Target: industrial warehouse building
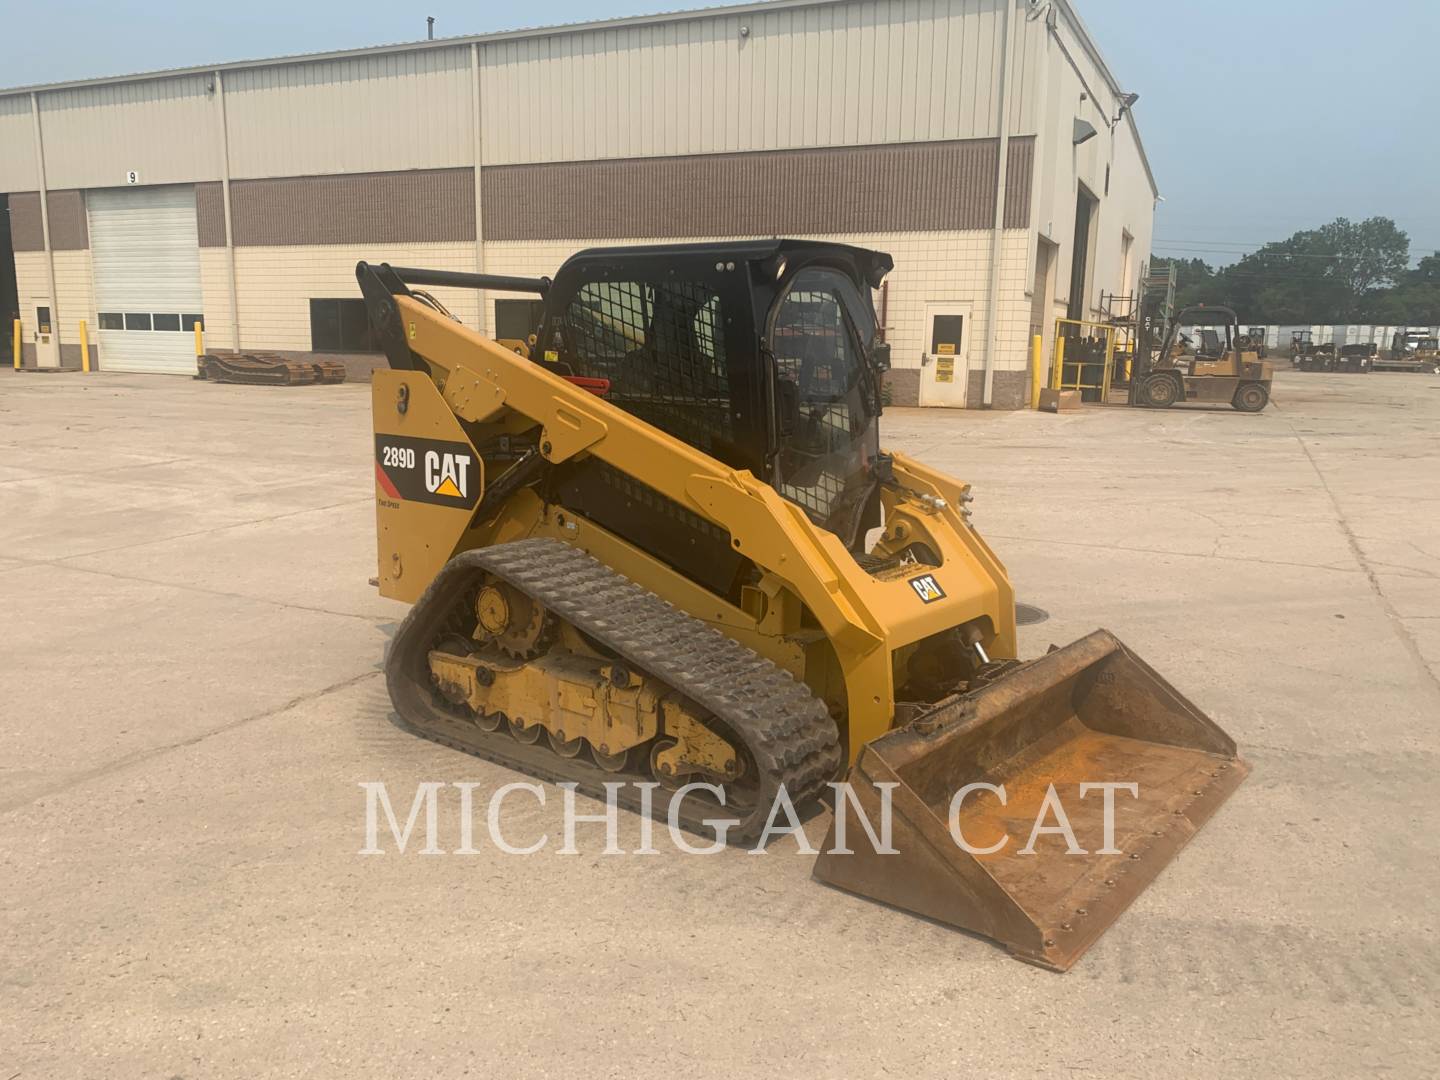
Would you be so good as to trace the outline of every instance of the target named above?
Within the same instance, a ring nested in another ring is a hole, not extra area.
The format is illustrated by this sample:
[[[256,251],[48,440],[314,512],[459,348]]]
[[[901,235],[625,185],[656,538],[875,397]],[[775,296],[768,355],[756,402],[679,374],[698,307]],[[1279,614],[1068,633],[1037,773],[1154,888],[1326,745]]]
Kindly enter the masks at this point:
[[[106,370],[193,374],[195,322],[203,322],[207,347],[339,355],[359,374],[377,362],[352,270],[357,260],[527,276],[551,275],[570,253],[587,246],[780,235],[838,240],[891,252],[897,265],[877,299],[895,367],[889,382],[894,404],[1017,407],[1028,395],[1030,334],[1053,333],[1055,317],[1103,318],[1110,295],[1133,293],[1149,251],[1157,192],[1125,94],[1068,0],[777,0],[767,3],[0,91],[0,198],[9,211],[8,237],[0,230],[0,305],[18,311],[27,366],[79,366],[79,321],[87,320],[92,362]],[[438,291],[459,318],[495,336],[521,336],[531,327],[532,297]]]

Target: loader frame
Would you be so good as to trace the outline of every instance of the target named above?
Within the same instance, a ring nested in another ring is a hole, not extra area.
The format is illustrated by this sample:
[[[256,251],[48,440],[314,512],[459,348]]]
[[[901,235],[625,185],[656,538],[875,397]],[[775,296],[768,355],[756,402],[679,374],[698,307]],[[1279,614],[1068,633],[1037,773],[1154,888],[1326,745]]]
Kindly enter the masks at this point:
[[[763,572],[758,591],[770,598],[764,611],[785,612],[787,593],[812,615],[834,652],[844,682],[842,735],[849,760],[894,724],[894,659],[896,651],[962,625],[982,627],[985,653],[995,661],[1017,657],[1013,592],[1003,565],[965,518],[969,488],[901,454],[889,454],[891,478],[881,488],[888,533],[877,549],[924,544],[938,563],[882,581],[866,571],[843,543],[748,470],[732,468],[446,316],[405,290],[400,272],[361,264],[359,275],[374,327],[395,368],[376,373],[371,387],[378,433],[399,436],[467,438],[466,425],[492,424],[504,417],[517,431],[540,426],[540,455],[552,465],[590,454],[728,533],[731,546]],[[449,509],[382,500],[378,505],[381,594],[412,603],[441,566],[460,551],[490,543],[518,525],[502,511],[485,520],[484,508]],[[701,617],[751,624],[756,634],[781,637],[795,632],[800,613],[765,624],[758,601],[748,612],[709,592],[686,590]],[[923,568],[942,585],[942,597],[927,603],[911,583]],[[571,515],[565,522],[596,536],[598,527]],[[649,557],[631,544],[633,562]],[[603,542],[623,546],[623,539],[607,534]]]

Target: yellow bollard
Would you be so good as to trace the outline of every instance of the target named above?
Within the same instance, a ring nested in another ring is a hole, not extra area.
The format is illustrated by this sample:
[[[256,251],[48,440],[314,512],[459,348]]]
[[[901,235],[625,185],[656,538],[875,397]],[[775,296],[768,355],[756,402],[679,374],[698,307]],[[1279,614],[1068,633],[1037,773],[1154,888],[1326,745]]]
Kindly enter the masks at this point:
[[[1031,406],[1032,410],[1038,410],[1042,385],[1044,379],[1043,366],[1043,335],[1037,334],[1032,337],[1032,383]]]
[[[195,349],[196,356],[199,357],[204,354],[203,337],[203,324],[198,321],[194,325]]]
[[[87,328],[87,324],[85,320],[79,321],[79,339],[82,352],[82,371],[88,373],[92,371],[90,357]]]
[[[1062,336],[1057,335],[1055,347],[1055,357],[1051,388],[1057,390],[1061,389],[1066,339]]]
[[[16,371],[21,370],[22,364],[22,327],[21,320],[17,318],[13,322],[13,366]]]

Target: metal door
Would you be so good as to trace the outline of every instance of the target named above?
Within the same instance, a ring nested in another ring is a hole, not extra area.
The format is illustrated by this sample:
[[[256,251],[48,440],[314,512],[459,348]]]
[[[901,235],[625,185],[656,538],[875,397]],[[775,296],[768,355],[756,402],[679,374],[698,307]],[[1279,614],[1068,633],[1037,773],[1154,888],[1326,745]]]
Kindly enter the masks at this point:
[[[968,381],[968,348],[971,320],[971,307],[967,304],[928,304],[925,309],[925,349],[922,356],[919,402],[922,406],[963,408],[966,404]]]
[[[36,352],[37,368],[56,368],[60,367],[59,343],[54,322],[54,306],[49,298],[41,298],[34,301],[34,328],[33,336]]]

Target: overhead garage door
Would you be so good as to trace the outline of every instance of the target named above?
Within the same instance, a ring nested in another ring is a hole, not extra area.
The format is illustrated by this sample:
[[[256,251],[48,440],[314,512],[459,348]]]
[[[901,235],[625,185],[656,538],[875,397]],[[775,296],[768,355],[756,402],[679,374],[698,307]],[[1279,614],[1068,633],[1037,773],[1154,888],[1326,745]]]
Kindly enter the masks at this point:
[[[195,374],[193,324],[202,317],[197,223],[194,189],[189,185],[96,191],[87,193],[98,327],[97,334],[101,366],[107,371]]]

